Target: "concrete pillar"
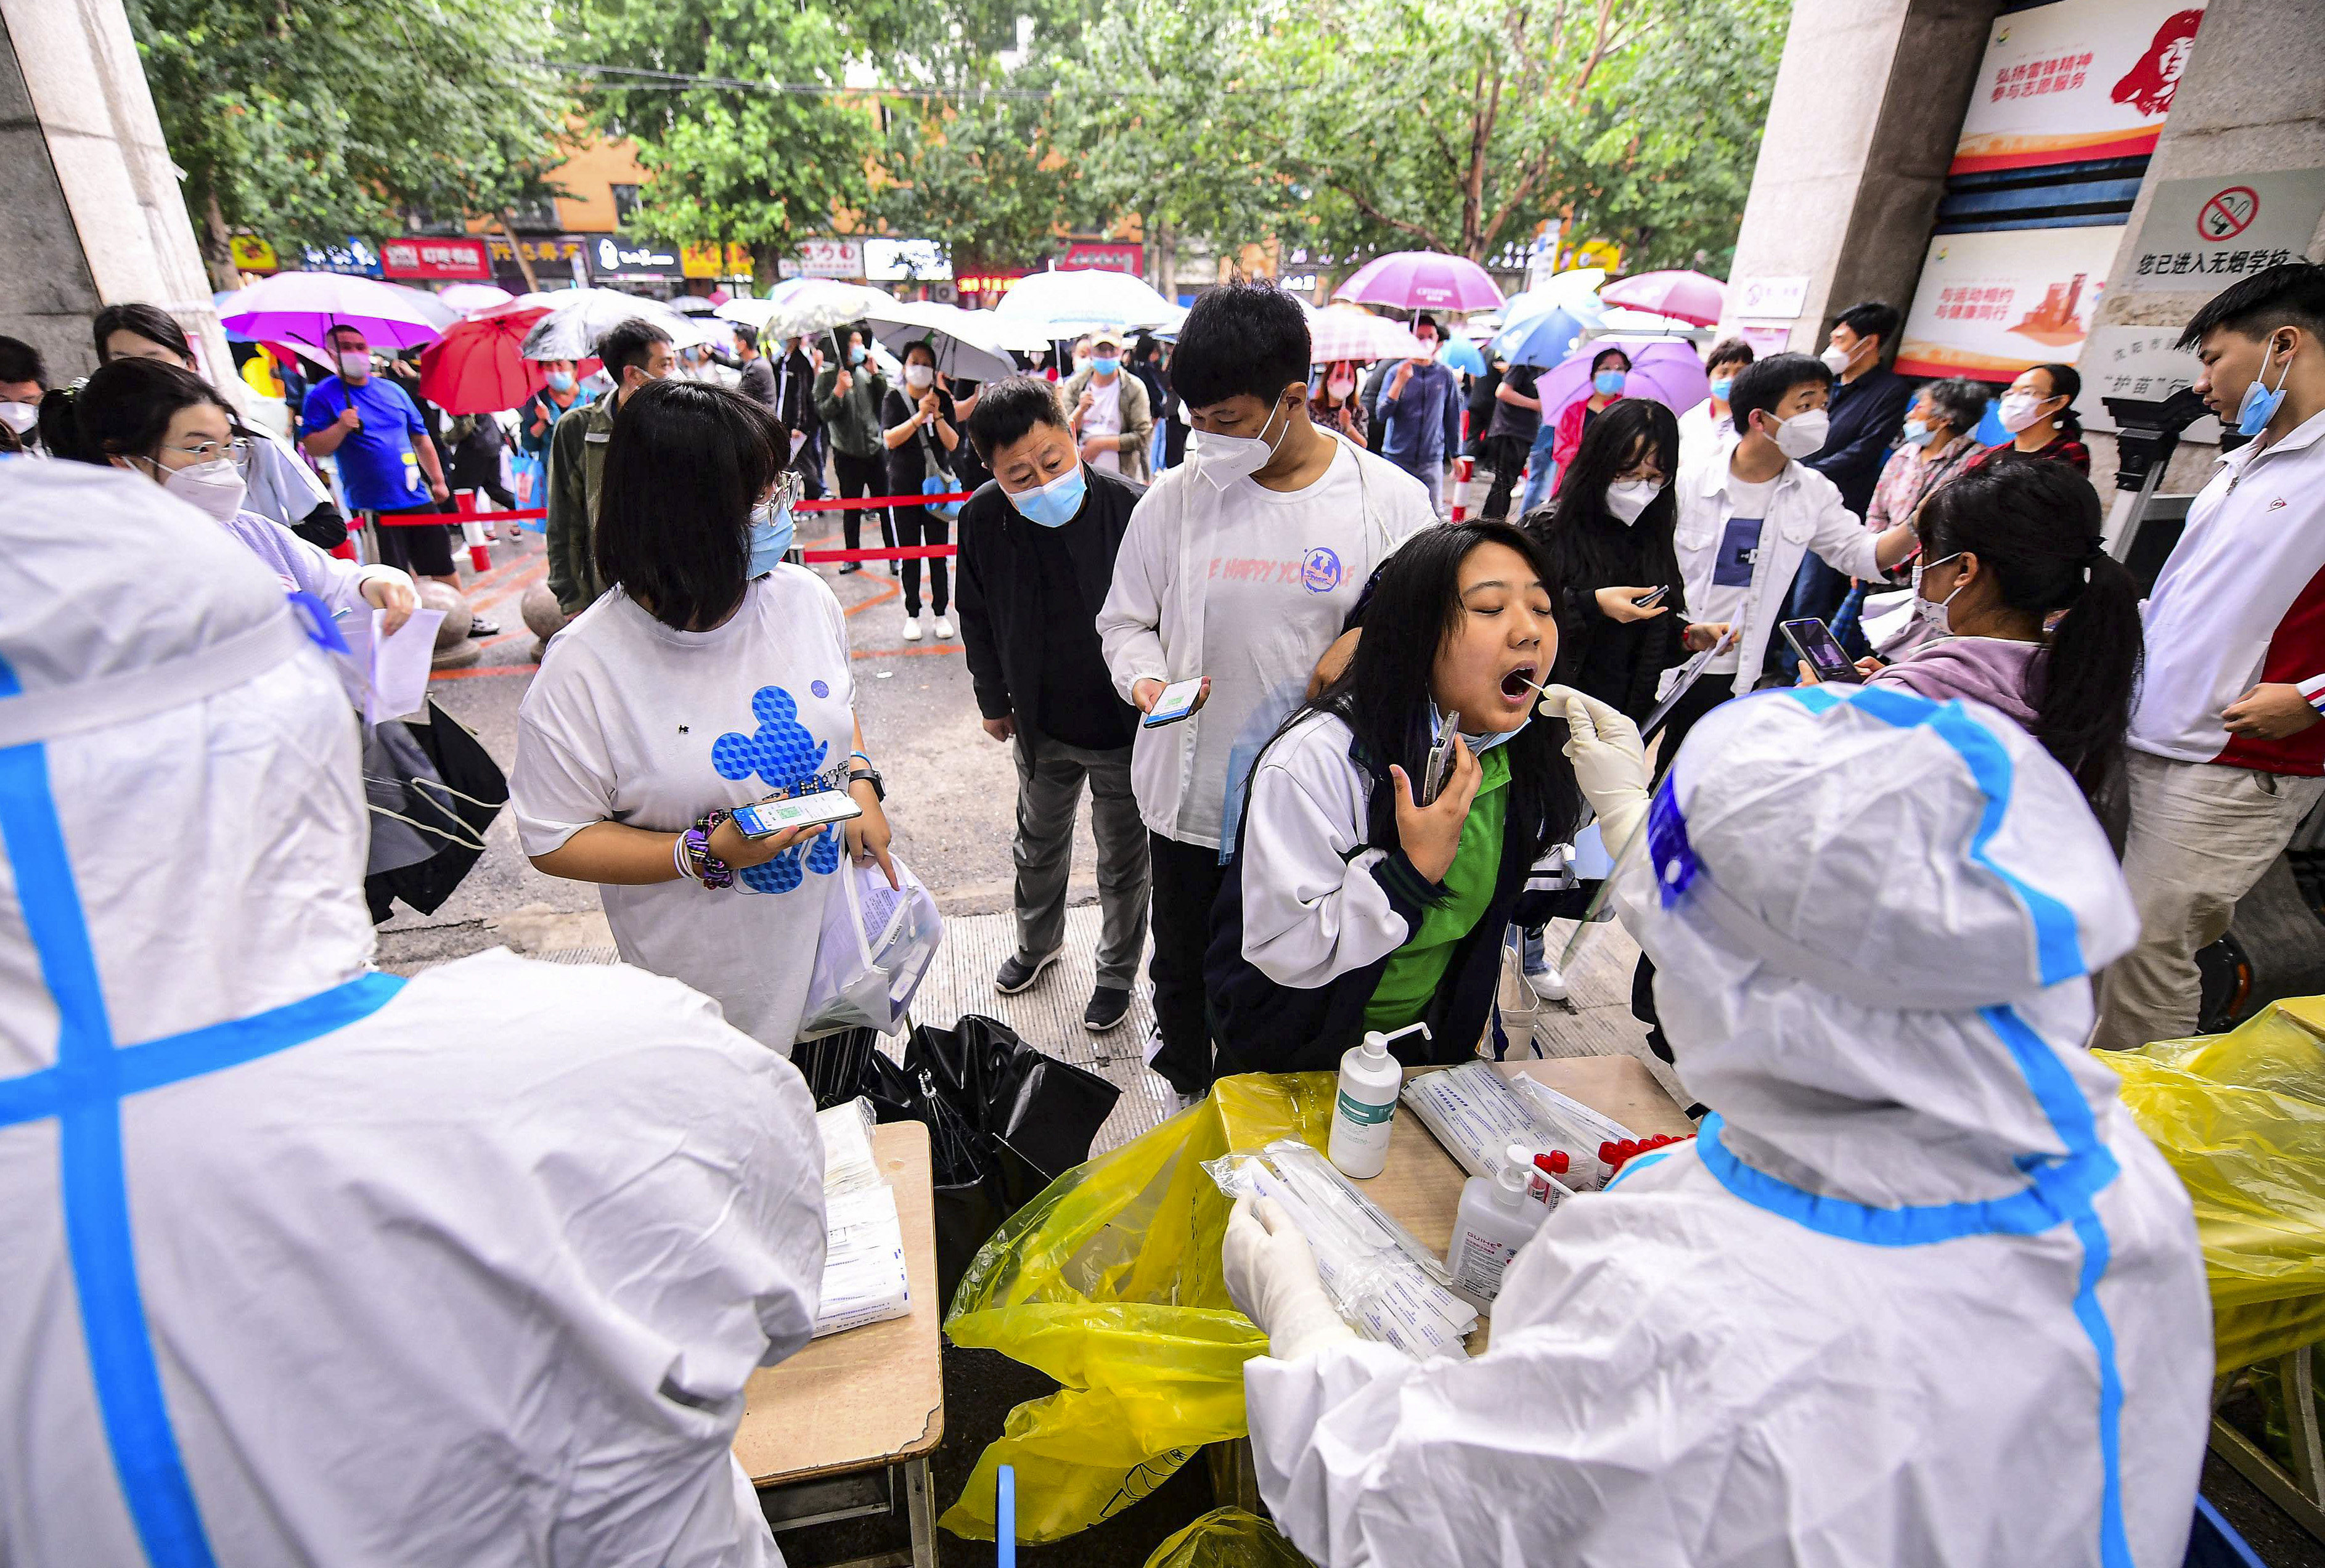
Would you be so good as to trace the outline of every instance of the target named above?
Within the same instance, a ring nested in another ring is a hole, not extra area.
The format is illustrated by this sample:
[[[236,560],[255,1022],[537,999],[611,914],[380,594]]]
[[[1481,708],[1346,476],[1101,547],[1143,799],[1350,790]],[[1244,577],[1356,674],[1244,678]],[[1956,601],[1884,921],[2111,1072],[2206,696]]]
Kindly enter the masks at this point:
[[[1759,279],[1807,279],[1796,315],[1744,317],[1737,288],[1732,286],[1724,331],[1788,325],[1783,348],[1815,352],[1838,312],[1865,299],[1883,299],[1904,311],[1912,300],[1997,0],[1795,0],[1731,274],[1731,286]]]
[[[95,368],[88,320],[100,304],[144,301],[168,309],[186,329],[212,379],[237,399],[242,386],[210,302],[210,288],[121,0],[0,0],[0,334],[21,338],[43,352],[52,383],[61,384]]]
[[[2146,217],[2160,181],[2325,167],[2325,14],[2315,0],[2210,0],[2144,179],[2093,326],[2181,326],[2226,283],[2209,280],[2188,292],[2125,292],[2119,287],[2136,261],[2135,238]],[[2217,444],[2191,440],[2181,442],[2162,483],[2164,493],[2187,494],[2201,488],[2218,455]],[[2095,482],[2104,501],[2112,500],[2117,457],[2113,436],[2094,431],[2089,437]],[[2305,249],[2308,259],[2325,262],[2325,222]],[[2190,433],[2214,432],[2217,424],[2206,420]],[[2089,381],[2095,366],[2085,362],[2078,366]]]

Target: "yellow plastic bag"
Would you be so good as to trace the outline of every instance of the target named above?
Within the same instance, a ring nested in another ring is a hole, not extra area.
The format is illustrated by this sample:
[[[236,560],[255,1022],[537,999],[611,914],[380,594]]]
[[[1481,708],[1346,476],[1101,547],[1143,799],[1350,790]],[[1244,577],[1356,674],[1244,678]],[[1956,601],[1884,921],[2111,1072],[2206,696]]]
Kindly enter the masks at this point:
[[[1204,1515],[1162,1543],[1144,1568],[1310,1568],[1309,1561],[1270,1523],[1239,1508],[1223,1508]]]
[[[1050,1542],[1088,1527],[1144,1497],[1205,1444],[1246,1433],[1242,1363],[1266,1350],[1265,1337],[1230,1304],[1220,1273],[1220,1246],[1229,1205],[1201,1164],[1233,1151],[1255,1151],[1273,1139],[1295,1135],[1321,1148],[1328,1135],[1334,1081],[1329,1073],[1237,1076],[1219,1081],[1205,1101],[1132,1142],[1066,1173],[1003,1226],[977,1254],[956,1293],[945,1328],[956,1346],[996,1349],[1048,1373],[1063,1386],[1058,1393],[1017,1407],[940,1523],[964,1538],[992,1539],[996,1466],[1015,1467],[1019,1538]]]
[[[2228,1035],[2158,1043],[2135,1051],[2093,1053],[2123,1076],[2122,1098],[2134,1118],[2171,1163],[2192,1198],[2213,1303],[2217,1367],[2224,1373],[2325,1339],[2325,997],[2280,1001]]]

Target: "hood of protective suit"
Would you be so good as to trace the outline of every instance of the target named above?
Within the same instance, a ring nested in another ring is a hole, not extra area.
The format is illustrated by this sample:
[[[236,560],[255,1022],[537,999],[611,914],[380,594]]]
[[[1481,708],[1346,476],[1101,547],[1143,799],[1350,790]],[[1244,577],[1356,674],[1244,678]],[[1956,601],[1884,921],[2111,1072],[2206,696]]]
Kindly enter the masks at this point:
[[[2102,831],[2070,776],[2019,727],[1982,703],[1932,701],[1890,689],[1813,687],[1753,696],[1716,710],[1691,732],[1654,803],[1646,849],[1617,875],[1633,928],[1656,965],[1656,1004],[1687,1090],[1720,1113],[1722,1139],[1749,1164],[1802,1188],[1876,1206],[1978,1200],[2023,1189],[2026,1163],[2067,1155],[2067,1128],[2117,1112],[2116,1082],[2081,1047],[2093,1018],[2089,977],[2135,941],[2135,909]]]
[[[138,475],[69,462],[0,464],[0,765],[42,770],[68,864],[45,865],[33,846],[12,844],[0,863],[0,1076],[35,1070],[53,1060],[59,1017],[27,931],[45,886],[76,893],[116,1040],[150,1040],[284,1005],[350,979],[367,965],[374,936],[361,895],[366,834],[355,720],[333,670],[300,628],[276,576],[214,521]]]

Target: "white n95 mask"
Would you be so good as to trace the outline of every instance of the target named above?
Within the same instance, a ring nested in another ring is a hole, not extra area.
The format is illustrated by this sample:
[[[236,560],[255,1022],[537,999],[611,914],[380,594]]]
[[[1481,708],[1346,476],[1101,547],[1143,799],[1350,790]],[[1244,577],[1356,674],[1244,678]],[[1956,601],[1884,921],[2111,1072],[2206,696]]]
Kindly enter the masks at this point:
[[[1607,511],[1619,521],[1626,525],[1635,522],[1666,487],[1662,484],[1643,479],[1615,482],[1607,487],[1605,499]]]
[[[1830,418],[1825,410],[1809,410],[1780,422],[1771,436],[1784,457],[1795,459],[1803,459],[1820,450],[1829,440]]]
[[[1185,461],[1197,474],[1220,491],[1263,469],[1273,458],[1290,427],[1288,417],[1282,433],[1272,442],[1265,439],[1267,426],[1274,422],[1272,411],[1258,437],[1240,437],[1198,431],[1192,435]]]
[[[220,458],[166,472],[162,478],[162,488],[223,524],[231,520],[242,508],[246,491],[245,482],[232,459]]]

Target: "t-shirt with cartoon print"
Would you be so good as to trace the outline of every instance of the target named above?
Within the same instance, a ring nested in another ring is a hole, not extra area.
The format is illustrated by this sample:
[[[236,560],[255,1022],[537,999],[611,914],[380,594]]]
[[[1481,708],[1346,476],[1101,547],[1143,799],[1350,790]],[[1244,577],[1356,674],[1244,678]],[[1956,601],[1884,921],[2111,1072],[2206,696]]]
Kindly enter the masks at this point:
[[[521,844],[529,857],[552,851],[582,828],[607,820],[661,832],[682,831],[712,808],[844,785],[854,742],[852,673],[842,608],[821,578],[803,568],[786,564],[750,584],[743,605],[725,625],[705,633],[679,632],[654,619],[618,589],[605,595],[552,640],[520,710],[517,754],[509,785]],[[845,852],[838,825],[816,839],[738,874],[734,888],[713,891],[690,879],[599,888],[622,959],[692,986],[720,1003],[729,1023],[787,1054],[799,1027],[827,899]]]

